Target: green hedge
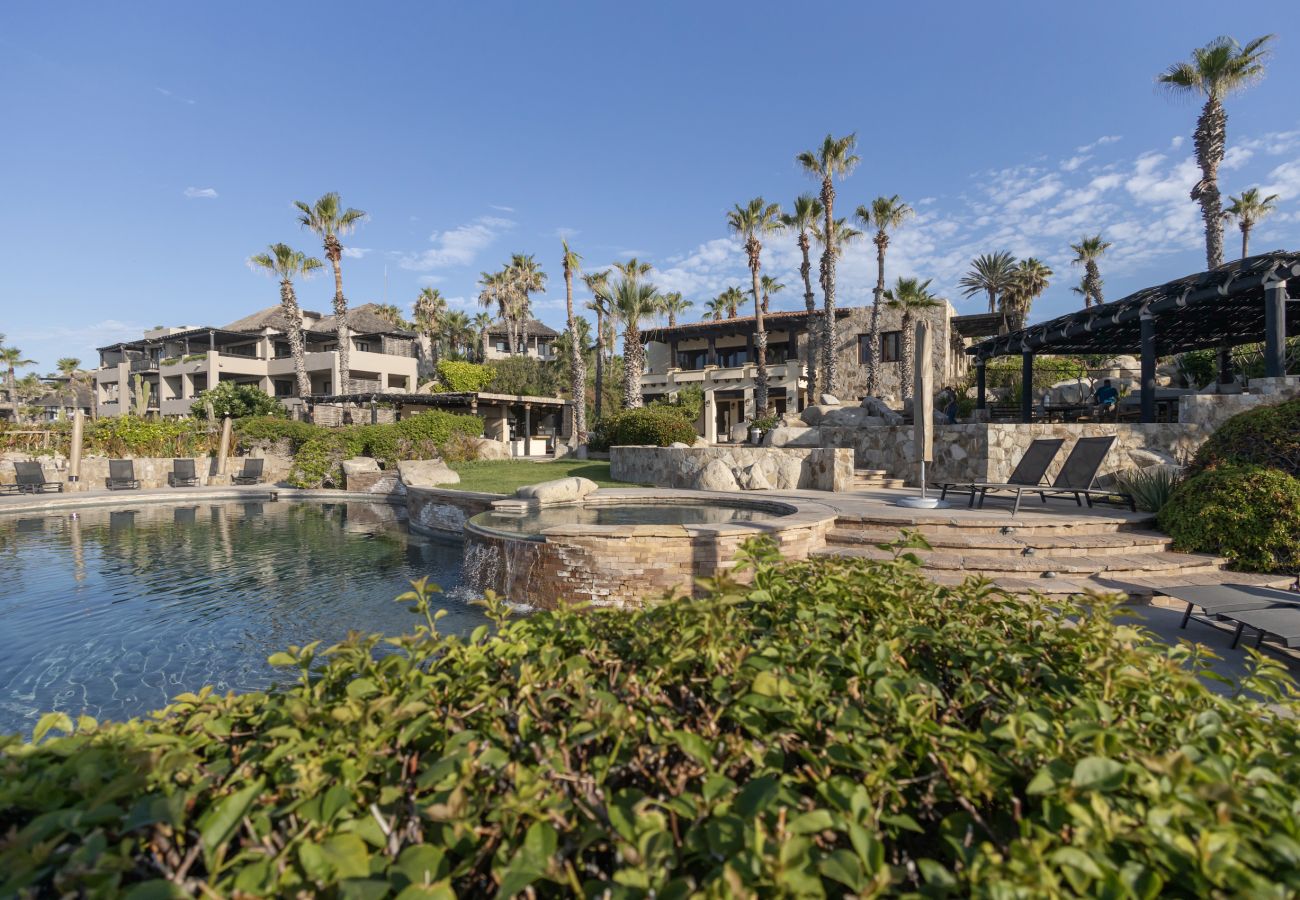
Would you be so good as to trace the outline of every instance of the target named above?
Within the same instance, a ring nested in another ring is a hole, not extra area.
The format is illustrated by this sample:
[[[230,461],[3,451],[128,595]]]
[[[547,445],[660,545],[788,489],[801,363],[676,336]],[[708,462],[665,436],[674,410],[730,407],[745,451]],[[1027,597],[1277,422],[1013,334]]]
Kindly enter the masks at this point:
[[[1275,405],[1258,407],[1234,416],[1221,425],[1199,449],[1192,463],[1192,469],[1199,471],[1221,465],[1259,465],[1281,470],[1300,478],[1300,398]]]
[[[480,392],[492,381],[495,374],[494,370],[488,366],[457,360],[441,360],[437,365],[437,376],[442,387],[451,392]]]
[[[286,689],[268,694],[182,694],[162,718],[108,726],[74,725],[63,716],[46,717],[36,728],[37,746],[0,741],[0,894],[135,896],[507,897],[531,888],[536,896],[639,897],[836,896],[892,893],[925,896],[1284,896],[1300,891],[1300,732],[1292,684],[1277,663],[1262,659],[1240,695],[1216,694],[1197,676],[1193,650],[1154,643],[1102,601],[1023,601],[974,582],[948,589],[927,582],[908,561],[825,560],[785,565],[763,544],[751,588],[720,581],[697,601],[660,603],[645,609],[542,613],[461,639],[428,635],[432,622],[389,644],[358,637],[328,650],[312,645],[271,657],[286,668]]]
[[[219,419],[228,416],[234,419],[257,416],[287,416],[287,411],[281,402],[252,384],[239,384],[232,382],[222,382],[215,386],[199,393],[191,406],[191,415],[198,419],[207,419],[209,404],[212,408],[214,417]]]
[[[681,412],[671,408],[654,406],[622,411],[605,417],[598,421],[591,431],[588,444],[590,449],[603,452],[616,445],[648,445],[664,447],[676,442],[693,444],[698,438],[693,422],[686,419]]]
[[[1158,525],[1171,535],[1178,550],[1219,554],[1230,560],[1235,568],[1251,571],[1292,573],[1300,569],[1300,480],[1279,470],[1253,466],[1226,466],[1204,471],[1183,482],[1160,512]]]

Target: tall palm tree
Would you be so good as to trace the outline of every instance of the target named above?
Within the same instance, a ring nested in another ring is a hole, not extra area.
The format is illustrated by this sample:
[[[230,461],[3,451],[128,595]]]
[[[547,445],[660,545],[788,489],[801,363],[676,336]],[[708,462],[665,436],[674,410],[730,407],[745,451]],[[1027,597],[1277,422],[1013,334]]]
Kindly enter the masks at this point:
[[[807,315],[806,321],[807,335],[807,386],[808,396],[818,397],[819,351],[819,339],[822,328],[816,317],[816,305],[811,283],[810,249],[811,245],[810,233],[823,213],[821,202],[810,194],[805,194],[796,198],[792,213],[783,214],[782,226],[796,235],[796,243],[801,253],[800,273],[804,286],[804,296]]]
[[[407,322],[398,306],[394,304],[375,304],[375,314],[382,318],[395,328],[405,330],[410,328],[411,323]]]
[[[302,315],[297,301],[293,281],[299,277],[308,277],[323,267],[322,261],[294,249],[283,243],[268,244],[268,252],[252,256],[249,260],[250,266],[276,276],[280,279],[281,310],[287,323],[287,339],[294,364],[298,396],[306,399],[311,393],[311,386],[305,363],[305,342],[302,324]]]
[[[668,327],[675,327],[677,323],[677,317],[693,306],[692,302],[683,298],[680,292],[669,292],[661,295],[660,312],[666,315],[668,319]]]
[[[333,307],[336,323],[340,386],[337,392],[346,393],[350,388],[350,369],[349,365],[350,339],[346,318],[348,309],[342,286],[341,268],[342,246],[339,237],[349,233],[365,218],[366,212],[351,208],[343,208],[340,196],[337,192],[328,192],[311,205],[301,201],[293,201],[300,212],[299,223],[322,239],[325,255],[332,265],[335,282]]]
[[[89,374],[81,369],[81,359],[73,357],[65,357],[56,360],[56,369],[61,379],[61,386],[57,392],[58,396],[65,401],[65,405],[75,406],[78,389],[89,386]]]
[[[567,329],[556,338],[554,343],[555,357],[551,364],[557,372],[567,373],[569,365],[567,359],[575,346],[584,361],[584,371],[593,354],[590,323],[583,317],[575,316],[574,324],[575,328],[571,331]],[[585,380],[581,394],[574,396],[575,402],[582,402],[585,407]]]
[[[860,161],[855,152],[856,134],[838,138],[828,134],[819,148],[796,155],[796,160],[808,174],[820,180],[825,234],[833,235],[835,230],[834,209],[834,180],[835,176],[846,177]],[[836,357],[835,280],[835,268],[837,248],[833,241],[826,243],[822,256],[820,280],[824,291],[824,314],[821,343],[823,375],[821,381],[826,391],[832,392],[836,389],[837,361]]]
[[[482,363],[486,361],[487,356],[488,330],[494,320],[490,313],[479,311],[472,319],[471,324],[477,335],[477,350],[478,362]]]
[[[438,289],[431,287],[423,287],[414,304],[413,313],[415,328],[429,343],[431,361],[435,368],[439,360],[442,337],[442,321],[448,310],[448,305]]]
[[[525,325],[532,316],[531,294],[544,292],[547,277],[531,254],[513,254],[507,269],[510,288],[507,305],[507,322],[512,328],[512,349],[517,346]]]
[[[732,285],[725,289],[719,296],[726,314],[726,318],[733,319],[738,317],[740,305],[744,302],[744,292],[737,286]]]
[[[1073,286],[1069,289],[1074,293],[1077,294],[1083,298],[1086,306],[1090,305],[1090,297],[1087,286],[1086,280],[1086,276],[1084,276],[1079,285]]]
[[[724,295],[720,295],[706,302],[705,307],[709,315],[713,321],[721,321],[728,310],[728,306],[729,302]]]
[[[16,423],[19,418],[19,407],[16,374],[17,369],[29,366],[35,365],[37,361],[23,357],[21,350],[16,347],[4,346],[0,348],[0,363],[5,369],[5,383],[9,397],[11,409],[11,420]]]
[[[477,334],[467,313],[460,310],[449,311],[443,318],[442,327],[445,336],[453,353],[463,356],[471,349]]]
[[[1231,204],[1223,213],[1223,217],[1228,220],[1236,220],[1242,235],[1242,259],[1249,255],[1248,251],[1250,234],[1255,225],[1274,211],[1278,195],[1274,194],[1261,197],[1258,188],[1250,188],[1237,197],[1230,197]]]
[[[625,274],[609,289],[611,313],[623,326],[624,351],[623,356],[623,408],[629,409],[642,407],[640,380],[644,367],[644,348],[641,341],[640,330],[641,323],[655,314],[658,303],[658,291],[653,284],[641,280],[638,276]]]
[[[1226,97],[1263,78],[1269,43],[1274,36],[1269,33],[1242,46],[1229,36],[1220,36],[1201,48],[1193,50],[1191,60],[1173,64],[1156,78],[1172,93],[1206,98],[1194,134],[1194,145],[1201,177],[1190,193],[1191,199],[1200,203],[1205,228],[1207,266],[1212,269],[1222,264],[1222,216],[1217,171],[1224,157],[1226,140],[1226,112],[1223,102]]]
[[[1084,266],[1085,272],[1081,285],[1084,289],[1085,307],[1089,307],[1094,303],[1098,305],[1103,303],[1102,287],[1103,283],[1097,262],[1112,244],[1103,240],[1100,234],[1081,239],[1079,243],[1069,245],[1076,255],[1071,264]]]
[[[761,278],[762,301],[761,305],[764,313],[769,313],[770,299],[772,295],[778,293],[786,288],[785,284],[779,282],[774,278],[764,273]]]
[[[1004,294],[1002,307],[1003,325],[1009,330],[1024,327],[1034,302],[1049,286],[1053,271],[1043,262],[1030,256],[1018,263],[1010,287]]]
[[[928,291],[931,280],[922,282],[915,278],[905,278],[899,277],[893,288],[885,291],[883,296],[888,306],[901,311],[901,354],[900,365],[901,395],[906,400],[913,395],[913,366],[915,319],[929,309],[940,306],[941,302]]]
[[[998,308],[998,298],[1011,284],[1014,276],[1015,264],[1014,258],[1009,252],[1001,251],[991,254],[983,254],[975,258],[972,262],[970,271],[958,283],[965,297],[970,297],[981,292],[986,292],[989,302],[989,313],[995,313]]]
[[[741,238],[751,272],[755,322],[755,334],[754,338],[756,362],[754,394],[756,417],[766,417],[768,410],[768,377],[766,361],[767,336],[764,321],[765,306],[760,281],[762,237],[781,228],[779,205],[766,203],[761,197],[755,197],[744,206],[737,204],[727,216],[729,230]]]
[[[592,299],[586,303],[585,307],[596,315],[595,399],[594,413],[597,420],[603,415],[604,368],[606,348],[606,318],[610,313],[610,299],[608,287],[608,271],[601,271],[582,275],[584,283],[592,295]]]
[[[648,274],[654,267],[648,262],[639,261],[635,256],[624,262],[615,262],[612,266],[626,277],[634,279],[638,279]]]
[[[588,441],[585,396],[586,379],[585,341],[578,339],[573,300],[573,275],[580,270],[581,257],[569,248],[566,240],[562,239],[563,255],[562,262],[566,293],[566,322],[569,339],[568,343],[570,390],[574,413],[573,426],[575,443],[582,445]]]
[[[897,195],[887,197],[879,196],[868,206],[859,206],[856,211],[858,219],[865,227],[877,229],[872,242],[876,245],[878,269],[877,281],[873,297],[867,365],[867,393],[876,397],[879,381],[879,364],[878,355],[880,343],[879,309],[885,289],[885,258],[890,239],[889,232],[897,230],[914,214],[914,210]]]

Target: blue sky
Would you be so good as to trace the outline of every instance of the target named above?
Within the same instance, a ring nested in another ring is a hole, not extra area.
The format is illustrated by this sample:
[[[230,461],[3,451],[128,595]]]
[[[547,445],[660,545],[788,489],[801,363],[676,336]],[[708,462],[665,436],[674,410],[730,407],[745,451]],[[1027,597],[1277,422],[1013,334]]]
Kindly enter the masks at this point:
[[[1199,214],[1186,193],[1196,176],[1189,149],[1198,105],[1167,100],[1154,88],[1154,74],[1220,33],[1245,39],[1276,30],[1276,50],[1266,81],[1228,102],[1229,159],[1220,180],[1227,194],[1260,184],[1283,196],[1279,211],[1253,237],[1254,248],[1300,247],[1300,39],[1291,3],[1130,3],[1043,3],[544,3],[6,4],[0,11],[0,167],[5,183],[0,249],[0,331],[48,370],[59,355],[94,361],[93,349],[157,324],[222,324],[279,300],[275,283],[247,269],[246,258],[276,240],[320,252],[295,222],[290,202],[334,190],[371,217],[349,241],[344,288],[352,304],[385,299],[406,307],[425,283],[474,312],[477,274],[522,251],[536,254],[552,279],[538,315],[556,326],[564,317],[559,236],[565,233],[591,269],[634,254],[656,264],[655,282],[698,303],[745,277],[744,256],[725,233],[725,210],[756,195],[785,204],[817,186],[798,171],[793,157],[829,133],[857,132],[863,164],[839,189],[838,210],[846,212],[880,194],[898,193],[921,213],[894,241],[888,274],[928,277],[965,312],[979,312],[982,298],[961,299],[954,285],[975,253],[1002,249],[1046,259],[1058,274],[1033,314],[1040,319],[1075,308],[1067,243],[1099,230],[1115,244],[1102,266],[1108,298],[1202,268]],[[840,270],[841,298],[863,303],[875,278],[872,247],[851,249]],[[768,243],[767,264],[790,288],[775,299],[779,308],[799,306],[794,239],[779,236]],[[298,287],[305,308],[328,308],[331,280],[318,277]]]

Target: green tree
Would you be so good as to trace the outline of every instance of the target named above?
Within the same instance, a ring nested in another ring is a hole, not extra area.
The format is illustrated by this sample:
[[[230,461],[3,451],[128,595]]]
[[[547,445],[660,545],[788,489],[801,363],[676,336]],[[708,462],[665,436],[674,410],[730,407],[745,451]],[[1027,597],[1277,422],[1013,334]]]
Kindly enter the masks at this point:
[[[305,363],[305,342],[302,324],[302,315],[297,301],[293,281],[298,277],[308,277],[323,267],[322,261],[294,249],[283,243],[268,244],[268,252],[254,255],[249,260],[250,267],[261,270],[279,278],[281,309],[287,324],[286,333],[294,366],[298,397],[307,398],[311,393],[311,386]]]
[[[865,227],[877,230],[873,238],[877,253],[877,282],[874,290],[867,364],[867,393],[872,396],[877,396],[879,384],[879,361],[878,357],[880,342],[879,311],[885,289],[885,261],[891,231],[895,231],[914,215],[914,210],[897,195],[877,197],[870,205],[859,206],[855,212],[859,220]]]
[[[517,351],[525,324],[532,317],[531,294],[544,292],[547,277],[531,254],[514,254],[506,269],[508,286],[505,316],[511,339],[512,353]]]
[[[733,319],[738,317],[740,305],[744,302],[744,292],[737,286],[728,286],[719,296],[728,319]]]
[[[477,336],[477,354],[479,362],[485,362],[487,358],[488,331],[493,321],[492,317],[488,312],[479,311],[472,319],[471,324]]]
[[[199,393],[191,407],[191,414],[200,419],[206,419],[210,407],[215,418],[220,419],[228,415],[233,419],[255,416],[285,416],[285,407],[275,398],[267,394],[254,385],[224,381],[213,387]],[[148,391],[143,394],[147,399]]]
[[[713,321],[721,321],[728,311],[729,300],[722,294],[706,302],[705,308]]]
[[[778,204],[768,204],[760,197],[755,197],[744,206],[737,204],[727,217],[728,228],[740,238],[747,257],[752,279],[752,293],[754,300],[755,330],[754,334],[756,363],[754,383],[755,418],[767,417],[768,412],[768,376],[766,360],[767,337],[764,320],[765,307],[760,281],[762,237],[781,228],[781,212]]]
[[[5,382],[11,409],[11,419],[16,423],[19,419],[19,406],[16,379],[17,369],[34,365],[37,361],[24,357],[21,350],[16,347],[8,346],[0,346],[0,363],[5,369]]]
[[[811,286],[810,233],[815,227],[823,212],[821,202],[809,193],[796,198],[792,212],[782,215],[782,226],[796,235],[796,242],[801,254],[800,274],[804,285],[804,296],[807,315],[806,321],[807,335],[807,388],[809,396],[816,398],[819,394],[818,387],[819,363],[819,339],[822,328],[816,317],[816,306],[814,293]]]
[[[801,153],[795,159],[808,174],[820,180],[825,234],[833,235],[835,230],[834,209],[834,177],[846,177],[860,161],[855,153],[856,135],[852,134],[839,138],[827,134],[821,146],[814,150]],[[836,358],[835,269],[838,248],[833,240],[825,243],[822,256],[820,281],[824,292],[824,302],[821,344],[823,373],[821,380],[825,390],[832,392],[836,389],[838,363]]]
[[[448,310],[447,303],[438,289],[431,287],[424,287],[420,291],[414,304],[413,313],[415,329],[420,336],[429,343],[430,362],[435,368],[440,358],[443,339],[442,330],[442,321]]]
[[[566,331],[568,335],[567,350],[569,361],[569,384],[574,413],[574,442],[579,445],[587,443],[587,427],[585,398],[586,370],[583,340],[574,337],[577,333],[573,297],[573,277],[581,268],[581,257],[569,248],[566,240],[562,240],[563,254],[562,264],[566,295]]]
[[[762,293],[761,308],[764,313],[768,313],[770,309],[770,302],[771,296],[782,291],[786,288],[785,284],[779,282],[770,275],[764,274],[761,278],[761,287]]]
[[[886,290],[883,296],[888,306],[901,311],[901,353],[900,368],[901,394],[904,399],[912,398],[915,331],[915,319],[929,309],[940,306],[941,302],[929,292],[930,279],[922,282],[918,279],[899,277],[893,288]]]
[[[1220,36],[1201,48],[1195,49],[1190,60],[1176,63],[1157,76],[1157,81],[1175,95],[1203,97],[1204,101],[1194,134],[1194,145],[1201,178],[1191,190],[1190,198],[1200,204],[1205,229],[1207,266],[1214,269],[1223,263],[1221,201],[1217,178],[1218,168],[1225,155],[1227,114],[1223,104],[1224,99],[1263,78],[1269,43],[1275,37],[1269,33],[1242,46],[1229,36]]]
[[[348,306],[343,290],[341,271],[342,244],[339,237],[350,233],[365,218],[366,212],[351,208],[343,208],[340,196],[337,192],[328,192],[311,205],[301,201],[294,201],[300,212],[299,224],[316,234],[322,240],[325,256],[332,265],[335,282],[333,307],[336,323],[340,385],[337,392],[346,394],[350,389],[350,367],[349,360],[351,339],[347,321]]]
[[[997,313],[999,296],[1010,287],[1014,277],[1015,259],[1009,252],[1000,251],[992,254],[983,254],[975,258],[972,262],[970,271],[957,283],[967,298],[981,292],[987,293],[989,304],[988,313]]]
[[[611,312],[608,285],[608,271],[583,274],[582,278],[592,297],[584,306],[596,315],[596,351],[594,380],[595,386],[594,414],[597,420],[601,418],[604,410],[605,367],[606,357],[606,321]]]
[[[56,370],[60,379],[60,387],[56,393],[64,402],[64,406],[75,406],[79,390],[93,390],[93,385],[90,374],[81,369],[81,359],[73,357],[65,357],[56,360]],[[93,412],[94,404],[92,400],[91,407]]]
[[[662,295],[660,299],[660,312],[666,315],[668,320],[668,327],[675,327],[677,323],[677,317],[693,306],[692,302],[683,298],[681,292],[669,292]]]
[[[1237,197],[1230,197],[1231,204],[1223,213],[1224,220],[1236,220],[1242,235],[1242,259],[1249,255],[1249,236],[1256,224],[1273,212],[1279,195],[1275,194],[1261,196],[1258,188],[1250,188]]]
[[[1094,304],[1100,305],[1104,302],[1102,290],[1103,282],[1097,262],[1112,244],[1103,240],[1100,234],[1082,238],[1077,244],[1071,244],[1070,248],[1077,254],[1071,262],[1074,265],[1083,266],[1085,271],[1081,284],[1083,290],[1086,308]]]
[[[1053,272],[1044,262],[1030,256],[1017,264],[1010,285],[1001,298],[1002,308],[1002,328],[1009,330],[1022,328],[1026,324],[1033,304],[1045,291],[1049,285]]]
[[[640,380],[644,370],[644,349],[640,334],[641,323],[655,314],[658,303],[658,292],[654,285],[641,279],[638,275],[624,273],[610,288],[610,303],[612,314],[623,327],[623,408],[629,409],[642,407]]]
[[[444,336],[452,353],[461,357],[468,355],[475,341],[476,334],[468,314],[460,310],[454,310],[445,314],[442,319],[442,328]]]

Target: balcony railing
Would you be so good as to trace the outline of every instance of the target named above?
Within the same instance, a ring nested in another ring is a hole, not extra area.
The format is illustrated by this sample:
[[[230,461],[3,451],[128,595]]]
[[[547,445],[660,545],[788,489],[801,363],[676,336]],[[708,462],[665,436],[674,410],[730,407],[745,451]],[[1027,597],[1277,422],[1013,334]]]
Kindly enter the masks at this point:
[[[159,365],[159,361],[148,358],[143,358],[139,359],[132,359],[130,362],[130,372],[135,373],[154,372],[158,371]]]

